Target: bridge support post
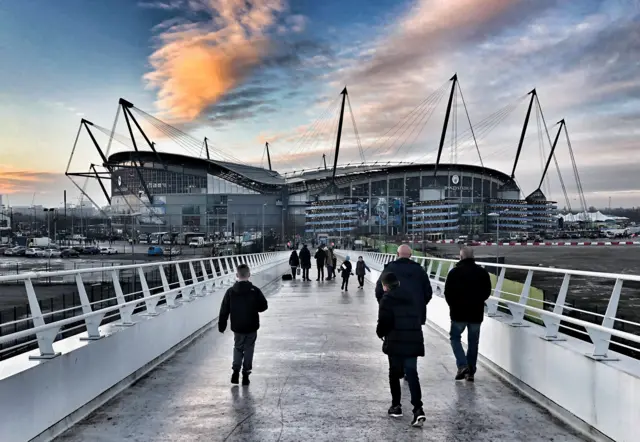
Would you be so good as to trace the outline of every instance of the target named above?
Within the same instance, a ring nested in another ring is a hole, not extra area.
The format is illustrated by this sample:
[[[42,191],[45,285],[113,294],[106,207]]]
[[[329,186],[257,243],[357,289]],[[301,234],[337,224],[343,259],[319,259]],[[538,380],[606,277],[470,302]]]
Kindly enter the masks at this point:
[[[158,298],[151,298],[151,294],[146,279],[146,277],[142,268],[138,266],[138,273],[145,301],[146,311],[144,314],[146,316],[157,316],[158,314],[156,308],[158,302]]]
[[[175,308],[177,307],[176,303],[176,299],[177,293],[173,292],[169,293],[170,291],[170,286],[168,282],[164,268],[162,264],[159,265],[159,270],[163,287],[165,294],[166,303],[168,308]]]
[[[433,260],[431,259],[430,258],[429,263],[427,269],[427,274],[430,278],[431,276],[431,275],[433,264]]]
[[[504,283],[506,268],[503,267],[500,272],[497,279],[493,294],[493,297],[499,299],[501,298],[503,283]],[[486,302],[488,314],[489,317],[497,317],[501,315],[498,312],[499,301],[489,298]]]
[[[201,296],[204,296],[212,293],[212,281],[209,277],[206,267],[205,260],[200,260],[201,269],[205,282],[202,288]]]
[[[126,326],[131,326],[135,323],[132,320],[132,314],[135,308],[135,304],[127,305],[120,283],[117,270],[112,270],[112,279],[117,302],[120,306],[119,310],[121,319],[120,323],[117,325]]]
[[[193,263],[194,262],[189,262],[189,269],[191,274],[194,294],[195,297],[201,297],[203,294],[204,284],[200,284],[200,280],[199,282]]]
[[[558,336],[560,320],[547,314],[541,313],[541,317],[545,325],[545,335],[541,338],[548,341],[565,341],[566,339]],[[554,306],[553,313],[562,316],[570,281],[570,274],[565,274],[559,293]]]
[[[180,265],[176,263],[175,266],[178,278],[179,284],[181,288],[182,300],[184,302],[189,302],[192,300],[191,297],[191,287],[187,287],[183,276],[181,270]]]
[[[518,305],[508,304],[508,307],[514,319],[509,323],[510,326],[515,327],[528,327],[529,325],[524,322],[524,317],[526,310],[526,306],[529,295],[533,273],[533,271],[529,270],[519,298]]]
[[[597,330],[587,327],[587,331],[594,345],[594,349],[592,354],[587,354],[588,357],[598,361],[614,361],[619,359],[607,356],[610,343],[611,334],[600,330]],[[614,286],[606,312],[602,322],[602,327],[612,329],[614,324],[623,283],[622,279],[616,279]]]
[[[81,337],[80,340],[98,340],[103,337],[99,331],[99,327],[104,316],[104,314],[99,314],[97,315],[85,318],[85,324],[87,331],[87,337]],[[80,301],[83,314],[88,314],[93,312],[93,309],[87,295],[86,290],[80,273],[75,276]]]
[[[36,334],[40,355],[36,356],[29,356],[30,360],[52,359],[60,355],[60,352],[55,352],[53,348],[53,343],[61,327],[56,327],[51,329],[45,330]],[[31,279],[30,278],[25,280],[25,287],[31,312],[31,317],[35,328],[36,327],[44,326],[45,322],[37,298]]]

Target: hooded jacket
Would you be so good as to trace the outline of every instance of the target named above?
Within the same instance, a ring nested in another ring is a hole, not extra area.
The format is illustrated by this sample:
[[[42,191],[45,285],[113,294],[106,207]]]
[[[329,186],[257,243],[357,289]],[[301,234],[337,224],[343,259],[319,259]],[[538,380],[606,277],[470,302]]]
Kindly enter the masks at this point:
[[[399,258],[385,265],[383,273],[390,272],[394,273],[397,277],[402,287],[413,295],[417,307],[421,314],[422,320],[422,324],[426,324],[426,306],[432,298],[432,287],[428,275],[422,266],[418,263],[408,258]],[[384,293],[380,278],[376,285],[375,293],[379,303]]]
[[[378,322],[376,330],[377,336],[384,340],[382,351],[389,356],[410,357],[425,356],[424,341],[422,329],[421,312],[415,308],[413,295],[401,286],[392,290],[384,293],[379,305]]]
[[[372,272],[371,271],[369,267],[368,267],[364,261],[365,260],[358,260],[356,263],[356,270],[355,272],[357,276],[365,276],[366,271]]]
[[[300,261],[297,253],[294,249],[291,254],[289,259],[289,263],[290,267],[296,267],[300,266]]]
[[[231,319],[231,330],[236,333],[241,333],[245,334],[255,332],[260,328],[259,313],[266,311],[268,307],[267,301],[260,289],[252,284],[250,281],[237,281],[225,294],[221,305],[219,317],[219,331],[223,333],[226,329],[229,316]]]
[[[321,248],[318,248],[315,253],[314,258],[316,259],[316,263],[318,267],[324,267],[327,256],[326,252]]]
[[[299,259],[301,268],[306,269],[310,269],[311,267],[311,255],[309,250],[305,244],[301,250],[300,249],[299,255]]]

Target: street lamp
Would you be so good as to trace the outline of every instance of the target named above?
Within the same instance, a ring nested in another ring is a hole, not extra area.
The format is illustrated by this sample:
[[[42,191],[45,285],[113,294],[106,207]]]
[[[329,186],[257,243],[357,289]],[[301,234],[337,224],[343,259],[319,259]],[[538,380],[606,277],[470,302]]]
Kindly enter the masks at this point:
[[[499,261],[499,231],[500,215],[504,214],[509,211],[509,209],[505,209],[505,210],[498,212],[493,212],[488,214],[489,217],[495,217],[496,219],[496,263],[500,262]]]
[[[265,218],[264,220],[265,212],[265,208],[267,204],[268,203],[264,203],[262,206],[262,251],[264,254],[265,250],[265,239],[264,235],[265,225]]]

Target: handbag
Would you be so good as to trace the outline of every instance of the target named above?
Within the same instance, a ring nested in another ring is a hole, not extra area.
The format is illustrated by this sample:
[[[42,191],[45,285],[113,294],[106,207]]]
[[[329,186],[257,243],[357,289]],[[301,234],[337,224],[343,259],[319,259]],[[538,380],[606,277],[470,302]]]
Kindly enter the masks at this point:
[[[301,268],[299,267],[297,267],[296,272],[297,275],[300,275],[301,273]]]

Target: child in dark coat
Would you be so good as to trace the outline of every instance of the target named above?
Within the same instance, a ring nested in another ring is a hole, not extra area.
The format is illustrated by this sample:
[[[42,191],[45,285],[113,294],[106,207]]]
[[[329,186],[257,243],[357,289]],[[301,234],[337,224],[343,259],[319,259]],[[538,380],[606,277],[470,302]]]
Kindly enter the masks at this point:
[[[357,288],[362,289],[364,285],[364,280],[366,271],[367,271],[371,272],[370,268],[366,265],[362,256],[359,256],[356,265],[356,272],[355,272],[358,279],[359,286]]]
[[[352,276],[352,265],[350,261],[350,257],[347,255],[341,265],[340,270],[342,278],[342,283],[341,290],[348,291],[348,281],[351,274]]]

